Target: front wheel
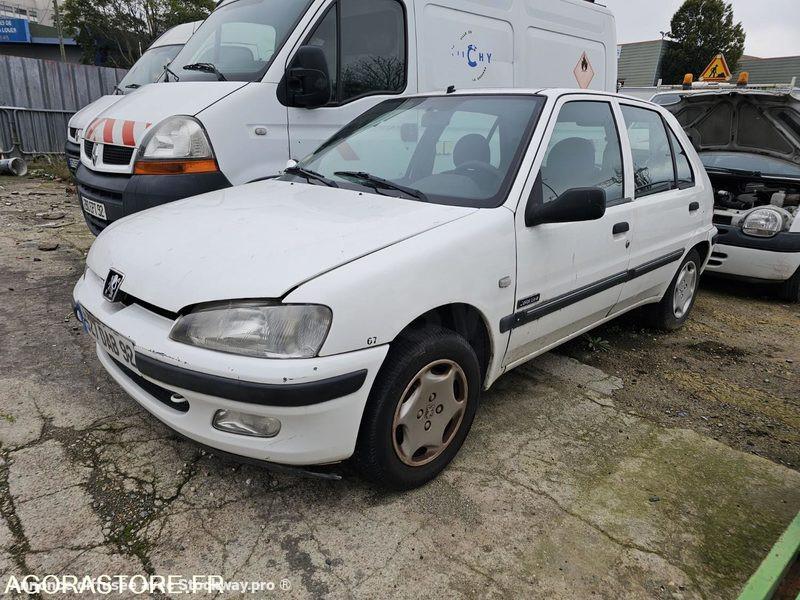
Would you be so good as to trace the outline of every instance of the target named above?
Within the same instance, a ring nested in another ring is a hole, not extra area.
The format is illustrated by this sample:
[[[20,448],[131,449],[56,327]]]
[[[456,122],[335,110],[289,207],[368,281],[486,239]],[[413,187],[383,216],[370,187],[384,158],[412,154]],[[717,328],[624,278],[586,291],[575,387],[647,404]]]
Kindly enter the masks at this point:
[[[702,263],[699,253],[695,250],[691,250],[687,255],[661,301],[653,306],[647,307],[646,312],[650,326],[667,331],[674,331],[680,329],[687,321],[696,300],[699,284]]]
[[[800,268],[799,268],[790,279],[782,283],[779,292],[781,299],[791,303],[800,303]]]
[[[474,350],[464,338],[452,331],[437,327],[428,327],[403,334],[393,345],[372,390],[361,426],[354,461],[362,476],[387,488],[405,490],[419,487],[436,477],[455,457],[469,432],[477,410],[481,385],[480,365]]]

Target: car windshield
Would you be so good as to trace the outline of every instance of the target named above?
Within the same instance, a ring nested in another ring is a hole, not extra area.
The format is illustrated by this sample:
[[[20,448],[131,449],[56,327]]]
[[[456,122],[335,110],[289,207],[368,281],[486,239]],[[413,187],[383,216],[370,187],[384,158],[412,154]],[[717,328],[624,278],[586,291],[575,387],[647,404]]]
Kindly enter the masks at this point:
[[[759,173],[763,175],[800,178],[800,165],[768,156],[741,152],[701,152],[700,157],[705,167],[711,170],[715,169],[753,173]]]
[[[384,102],[351,123],[309,157],[282,176],[286,180],[302,180],[317,185],[325,185],[325,181],[309,176],[309,172],[319,175],[341,187],[442,204],[486,208],[499,206],[504,202],[544,103],[543,97],[531,95],[452,95],[423,98],[395,99]]]
[[[182,47],[181,45],[170,45],[151,49],[144,53],[141,57],[128,72],[117,87],[123,93],[129,93],[141,87],[157,81],[164,71],[164,66],[170,63],[180,51]]]
[[[237,81],[259,81],[295,26],[310,4],[310,0],[235,0],[216,9],[199,28],[170,66],[170,72],[165,79],[169,81],[213,81],[223,79]],[[207,66],[212,64],[216,73]],[[206,65],[198,70],[197,65]]]

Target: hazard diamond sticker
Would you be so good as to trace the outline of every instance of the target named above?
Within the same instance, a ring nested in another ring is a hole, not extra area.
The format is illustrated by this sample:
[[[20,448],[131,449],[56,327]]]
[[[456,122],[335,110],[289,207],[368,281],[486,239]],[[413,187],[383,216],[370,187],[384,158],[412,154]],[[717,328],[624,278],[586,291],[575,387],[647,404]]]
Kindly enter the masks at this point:
[[[574,75],[581,89],[588,89],[595,76],[595,72],[593,68],[586,52],[584,52],[574,70]]]

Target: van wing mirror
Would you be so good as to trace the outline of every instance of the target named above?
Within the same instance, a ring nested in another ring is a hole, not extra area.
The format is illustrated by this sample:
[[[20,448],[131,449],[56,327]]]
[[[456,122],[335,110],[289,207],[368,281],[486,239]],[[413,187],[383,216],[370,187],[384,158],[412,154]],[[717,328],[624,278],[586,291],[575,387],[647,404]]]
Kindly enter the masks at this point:
[[[284,76],[279,92],[287,106],[312,109],[327,105],[331,99],[331,82],[326,58],[322,48],[307,45],[299,48]]]
[[[535,190],[528,203],[525,214],[526,226],[531,227],[548,223],[566,223],[599,220],[605,215],[606,207],[606,192],[602,188],[597,187],[575,188],[566,191],[554,200],[544,204],[540,194],[538,198]],[[537,188],[540,184],[537,179]]]

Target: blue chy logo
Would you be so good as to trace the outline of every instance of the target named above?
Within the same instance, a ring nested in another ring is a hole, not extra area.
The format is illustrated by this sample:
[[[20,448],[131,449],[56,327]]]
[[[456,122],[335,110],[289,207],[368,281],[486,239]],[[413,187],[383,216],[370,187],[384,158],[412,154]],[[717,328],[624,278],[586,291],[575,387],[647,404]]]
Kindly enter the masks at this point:
[[[476,41],[472,39],[473,31],[466,31],[459,39],[458,43],[451,45],[451,56],[465,60],[470,69],[480,70],[472,77],[473,81],[479,81],[486,75],[488,68],[492,63],[493,56],[493,52],[482,49]]]

